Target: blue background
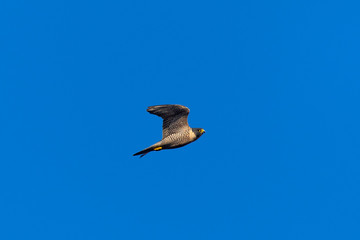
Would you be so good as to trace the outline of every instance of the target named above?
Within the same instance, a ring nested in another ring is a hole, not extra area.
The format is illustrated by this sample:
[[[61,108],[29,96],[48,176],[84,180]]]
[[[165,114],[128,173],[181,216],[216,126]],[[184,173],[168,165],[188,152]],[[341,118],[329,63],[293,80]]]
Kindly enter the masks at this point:
[[[27,1],[7,0],[0,3],[0,104],[1,108],[0,217],[0,239],[282,239],[360,239],[360,163],[359,138],[360,18],[358,1],[58,1]],[[166,103],[182,104],[190,108],[189,122],[192,127],[203,127],[207,132],[199,140],[183,148],[152,153],[140,159],[131,155],[161,139],[161,119],[146,112],[146,106]]]

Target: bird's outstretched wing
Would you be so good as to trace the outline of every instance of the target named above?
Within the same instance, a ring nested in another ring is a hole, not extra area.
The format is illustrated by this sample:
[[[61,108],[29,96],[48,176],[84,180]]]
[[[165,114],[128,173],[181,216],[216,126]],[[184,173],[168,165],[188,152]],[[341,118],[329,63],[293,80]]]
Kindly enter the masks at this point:
[[[187,107],[180,105],[159,105],[155,106],[152,106],[148,107],[147,111],[152,114],[154,114],[162,118],[163,118],[163,139],[172,134],[180,132],[189,127],[187,118],[190,111]]]

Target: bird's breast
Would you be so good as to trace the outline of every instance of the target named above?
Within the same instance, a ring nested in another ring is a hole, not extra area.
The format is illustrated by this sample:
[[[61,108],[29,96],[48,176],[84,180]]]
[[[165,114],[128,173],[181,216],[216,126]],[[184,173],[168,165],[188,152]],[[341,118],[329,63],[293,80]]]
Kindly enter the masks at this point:
[[[190,131],[186,131],[178,133],[172,134],[164,139],[162,140],[162,144],[166,145],[170,148],[173,148],[183,146],[196,140],[196,136],[191,129]]]

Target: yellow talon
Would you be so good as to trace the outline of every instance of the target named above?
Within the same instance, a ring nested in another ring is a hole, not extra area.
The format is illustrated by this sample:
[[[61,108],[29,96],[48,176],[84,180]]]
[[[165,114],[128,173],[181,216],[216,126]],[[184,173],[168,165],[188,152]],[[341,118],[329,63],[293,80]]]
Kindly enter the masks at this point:
[[[156,151],[158,151],[162,149],[162,147],[158,147],[153,149]]]

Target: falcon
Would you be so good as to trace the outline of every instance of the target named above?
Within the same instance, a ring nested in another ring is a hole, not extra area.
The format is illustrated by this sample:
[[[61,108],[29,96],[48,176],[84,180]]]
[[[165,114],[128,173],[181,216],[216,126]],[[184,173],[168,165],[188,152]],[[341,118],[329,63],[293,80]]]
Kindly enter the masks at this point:
[[[187,107],[180,105],[171,105],[162,105],[152,106],[148,107],[147,111],[152,114],[159,116],[163,119],[162,134],[162,140],[141,151],[132,155],[135,156],[140,155],[141,158],[148,153],[152,151],[161,151],[159,150],[178,148],[186,145],[196,140],[204,134],[205,130],[201,128],[191,128],[188,124],[188,116],[190,111]]]

